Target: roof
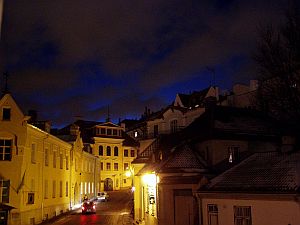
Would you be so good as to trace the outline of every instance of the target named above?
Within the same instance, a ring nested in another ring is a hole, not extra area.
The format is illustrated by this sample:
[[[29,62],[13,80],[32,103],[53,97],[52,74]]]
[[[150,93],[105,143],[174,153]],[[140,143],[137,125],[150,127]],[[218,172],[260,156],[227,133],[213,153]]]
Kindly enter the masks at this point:
[[[189,137],[206,139],[215,137],[230,138],[262,138],[275,139],[279,137],[280,133],[280,124],[274,119],[258,111],[252,109],[240,108],[224,106],[219,106],[215,105],[210,108],[206,109],[204,113],[199,117],[192,122],[185,130],[185,135]]]
[[[200,191],[219,192],[271,192],[276,192],[280,193],[284,192],[291,193],[300,193],[300,151],[290,153],[272,152],[256,153],[251,156],[239,164],[213,179],[211,181],[207,186],[203,187]]]
[[[206,89],[199,91],[195,91],[190,94],[186,94],[178,93],[178,95],[181,101],[184,106],[185,107],[189,108],[190,107],[194,108],[196,104],[197,105],[201,106],[202,104],[203,106],[203,102],[210,88],[206,88]]]
[[[168,158],[160,167],[159,172],[203,172],[208,168],[206,163],[201,157],[198,153],[199,152],[195,151],[187,145],[181,145],[183,146],[178,146],[171,154]]]

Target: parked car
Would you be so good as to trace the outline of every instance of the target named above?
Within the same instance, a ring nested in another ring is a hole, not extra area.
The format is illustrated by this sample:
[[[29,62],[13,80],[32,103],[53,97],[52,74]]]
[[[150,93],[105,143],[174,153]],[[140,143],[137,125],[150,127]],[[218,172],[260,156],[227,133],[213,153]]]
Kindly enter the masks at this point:
[[[97,195],[97,199],[100,201],[108,201],[109,199],[109,194],[108,196],[107,192],[98,192]]]
[[[85,213],[96,213],[96,206],[94,201],[84,201],[82,205],[82,211],[83,215]]]

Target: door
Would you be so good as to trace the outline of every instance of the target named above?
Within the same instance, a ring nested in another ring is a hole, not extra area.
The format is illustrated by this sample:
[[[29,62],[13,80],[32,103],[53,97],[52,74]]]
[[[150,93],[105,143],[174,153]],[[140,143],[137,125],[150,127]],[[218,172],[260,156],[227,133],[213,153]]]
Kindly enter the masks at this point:
[[[106,178],[104,182],[104,191],[112,191],[113,189],[113,180],[110,178]]]
[[[7,225],[7,211],[0,211],[0,225]]]
[[[194,221],[193,202],[193,197],[191,196],[175,196],[175,225],[194,225]]]

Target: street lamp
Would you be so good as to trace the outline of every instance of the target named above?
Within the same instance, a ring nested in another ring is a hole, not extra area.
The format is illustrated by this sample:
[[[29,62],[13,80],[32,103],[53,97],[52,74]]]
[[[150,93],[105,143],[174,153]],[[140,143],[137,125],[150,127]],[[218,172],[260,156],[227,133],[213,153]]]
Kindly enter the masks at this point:
[[[134,183],[134,172],[133,168],[129,167],[131,168],[127,167],[127,169],[125,173],[125,175],[127,178],[131,177],[131,191],[133,192],[135,190]]]

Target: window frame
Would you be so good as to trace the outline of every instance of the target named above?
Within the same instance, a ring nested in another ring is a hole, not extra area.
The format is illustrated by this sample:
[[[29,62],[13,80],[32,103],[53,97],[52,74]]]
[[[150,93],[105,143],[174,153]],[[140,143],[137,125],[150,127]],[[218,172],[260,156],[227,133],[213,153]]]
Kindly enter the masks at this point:
[[[252,225],[252,213],[251,206],[233,206],[234,216],[234,225],[240,225],[238,224],[248,225]],[[248,215],[246,214],[249,213]]]
[[[12,152],[13,140],[9,138],[1,138],[0,141],[0,161],[11,161],[12,157]],[[9,142],[9,144],[5,143],[8,142]],[[7,155],[8,157],[8,158],[6,157]]]

